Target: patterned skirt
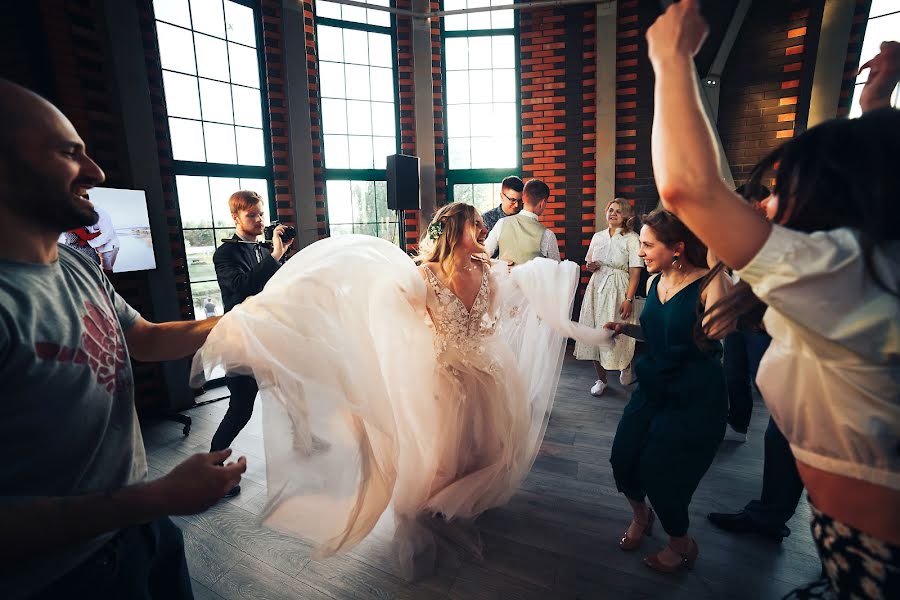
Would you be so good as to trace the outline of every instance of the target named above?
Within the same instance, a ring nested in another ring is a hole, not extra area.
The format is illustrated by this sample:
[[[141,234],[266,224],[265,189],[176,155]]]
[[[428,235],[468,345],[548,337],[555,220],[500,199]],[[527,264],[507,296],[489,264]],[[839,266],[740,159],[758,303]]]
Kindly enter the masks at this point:
[[[882,541],[822,513],[810,502],[813,516],[811,526],[812,531],[824,569],[824,574],[821,579],[797,589],[785,596],[783,600],[826,599],[854,599],[883,600],[900,598],[900,547]]]
[[[586,288],[582,302],[579,323],[590,327],[599,328],[612,321],[623,321],[619,312],[626,295],[629,279],[628,273],[620,270],[606,269],[606,273],[598,271],[593,274]],[[632,360],[636,343],[634,339],[624,335],[619,335],[614,340],[614,347],[607,351],[602,351],[597,347],[575,342],[574,357],[580,360],[591,360],[600,362],[605,370],[620,370],[628,367]],[[640,305],[635,301],[628,323],[637,323]]]

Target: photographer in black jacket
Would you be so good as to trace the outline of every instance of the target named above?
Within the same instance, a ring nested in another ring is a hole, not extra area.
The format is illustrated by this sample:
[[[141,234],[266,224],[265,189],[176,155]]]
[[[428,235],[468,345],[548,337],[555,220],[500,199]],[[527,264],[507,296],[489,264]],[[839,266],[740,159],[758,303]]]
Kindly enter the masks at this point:
[[[287,226],[278,225],[273,232],[271,250],[256,242],[264,230],[264,205],[258,193],[250,191],[237,191],[229,199],[229,206],[236,228],[230,243],[223,243],[215,252],[213,259],[226,313],[247,298],[260,292],[266,283],[280,267],[281,261],[293,240],[285,242],[282,238]],[[211,448],[215,450],[227,448],[250,419],[258,387],[253,377],[242,376],[226,376],[226,383],[231,395],[227,412],[212,439]],[[232,497],[240,493],[240,486],[235,486],[225,497]]]

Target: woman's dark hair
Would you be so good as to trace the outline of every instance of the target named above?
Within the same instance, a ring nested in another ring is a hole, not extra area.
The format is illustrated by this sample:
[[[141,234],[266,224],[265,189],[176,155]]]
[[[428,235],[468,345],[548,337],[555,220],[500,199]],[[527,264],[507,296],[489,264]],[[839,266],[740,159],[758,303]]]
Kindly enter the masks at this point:
[[[707,247],[672,213],[660,207],[641,217],[641,225],[651,227],[657,239],[671,249],[679,242],[684,242],[683,258],[696,267],[707,268]]]
[[[771,194],[770,190],[764,185],[757,181],[757,182],[748,183],[738,186],[735,190],[736,193],[749,202],[760,202],[766,198]]]
[[[900,169],[897,165],[900,154],[900,110],[883,109],[868,113],[857,119],[834,119],[810,129],[772,152],[754,168],[748,184],[757,187],[771,170],[775,170],[774,194],[780,199],[774,221],[788,228],[805,232],[826,231],[848,226],[858,231],[866,271],[875,283],[894,296],[900,297],[900,281],[885,281],[874,268],[873,253],[881,243],[900,239]],[[743,314],[748,324],[757,324],[765,308],[746,283],[741,282],[710,309],[711,316],[705,327],[706,332],[718,329],[722,323],[733,323]]]

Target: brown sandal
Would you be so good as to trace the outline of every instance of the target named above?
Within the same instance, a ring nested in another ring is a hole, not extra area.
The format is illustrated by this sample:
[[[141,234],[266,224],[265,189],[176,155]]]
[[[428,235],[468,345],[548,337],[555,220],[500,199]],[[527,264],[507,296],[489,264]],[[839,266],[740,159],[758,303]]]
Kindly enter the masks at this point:
[[[627,530],[620,540],[619,543],[619,547],[624,551],[633,551],[639,548],[643,537],[651,534],[653,525],[655,521],[655,515],[653,510],[651,507],[648,512],[648,519],[646,524],[643,524],[643,528],[640,535],[637,537],[630,537]],[[642,524],[636,521],[634,521],[639,525]]]
[[[695,540],[691,538],[689,547],[686,553],[682,554],[676,550],[669,543],[669,548],[681,556],[681,561],[673,566],[668,565],[662,562],[659,558],[659,553],[646,557],[643,562],[650,568],[656,571],[664,573],[674,573],[684,568],[688,570],[692,570],[699,554],[699,548]]]

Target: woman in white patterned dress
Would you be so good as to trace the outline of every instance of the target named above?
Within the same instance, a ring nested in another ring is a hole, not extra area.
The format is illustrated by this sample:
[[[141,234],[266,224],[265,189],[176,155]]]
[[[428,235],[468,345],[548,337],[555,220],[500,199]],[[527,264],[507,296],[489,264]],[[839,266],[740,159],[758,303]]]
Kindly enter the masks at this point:
[[[606,209],[607,229],[596,232],[591,241],[586,257],[587,269],[593,273],[586,289],[581,308],[579,323],[590,327],[601,328],[609,321],[636,323],[638,315],[634,308],[635,296],[644,264],[638,253],[640,247],[639,236],[628,227],[628,221],[631,216],[631,209],[626,199],[616,198],[608,203]],[[598,378],[591,389],[591,394],[599,397],[607,387],[607,370],[619,370],[621,383],[628,386],[633,380],[631,365],[636,341],[626,336],[616,336],[612,349],[602,350],[598,347],[576,342],[574,353],[576,359],[593,361]]]

